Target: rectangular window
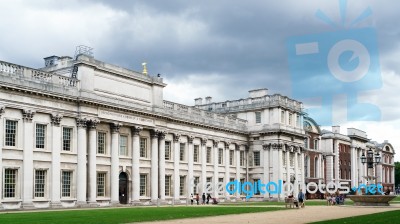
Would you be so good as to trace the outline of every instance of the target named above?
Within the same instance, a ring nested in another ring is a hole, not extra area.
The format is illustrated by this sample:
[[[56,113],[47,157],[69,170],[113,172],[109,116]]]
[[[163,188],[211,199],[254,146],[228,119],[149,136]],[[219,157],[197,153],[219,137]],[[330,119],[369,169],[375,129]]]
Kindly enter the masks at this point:
[[[180,195],[183,196],[185,195],[185,186],[186,176],[180,176]]]
[[[299,127],[300,127],[300,117],[298,114],[296,117],[296,126]]]
[[[62,177],[61,175],[62,184],[61,182],[62,193],[61,197],[71,197],[71,185],[72,175],[72,171],[62,171]]]
[[[106,150],[105,152],[106,146],[106,133],[104,132],[98,132],[98,140],[97,138],[98,148],[97,153],[100,154],[106,154]]]
[[[289,125],[292,125],[292,115],[293,117],[292,113],[289,113],[289,118],[288,116],[289,120]]]
[[[317,150],[318,150],[318,141],[316,138],[314,141],[314,149]]]
[[[218,182],[220,183],[224,183],[224,178],[218,178]]]
[[[245,166],[245,152],[244,151],[240,151],[240,166]]]
[[[43,197],[45,196],[45,192],[46,174],[46,170],[35,170],[35,182],[34,193],[34,197]]]
[[[180,143],[180,161],[185,161],[185,143]]]
[[[149,157],[147,155],[147,138],[140,138],[140,157],[145,158]]]
[[[212,185],[212,177],[207,177],[206,180],[207,183],[211,183]]]
[[[171,142],[167,141],[165,143],[165,160],[171,160]]]
[[[97,173],[97,196],[102,197],[106,196],[105,195],[106,173]]]
[[[218,164],[223,164],[223,149],[218,149]]]
[[[234,185],[231,184],[229,187],[230,191],[233,191],[234,189]],[[230,182],[231,182],[235,181],[235,178],[230,178]],[[232,194],[231,193],[231,195],[232,195]]]
[[[258,182],[260,180],[258,179],[253,179],[254,183],[255,186]],[[260,191],[258,190],[256,191],[255,191],[254,195],[260,195]]]
[[[3,197],[6,198],[14,198],[16,197],[17,179],[17,170],[15,169],[5,169],[4,172],[4,186]]]
[[[17,128],[17,121],[7,120],[6,119],[5,137],[5,145],[8,146],[16,146]]]
[[[199,183],[199,177],[194,177],[194,182],[193,191],[194,195],[198,193],[198,189],[197,191],[198,188],[197,186]]]
[[[44,149],[45,147],[45,137],[46,129],[46,125],[40,124],[36,124],[36,148]]]
[[[254,166],[260,166],[260,151],[255,151],[254,153],[253,151],[254,159]]]
[[[285,123],[285,111],[281,111],[281,123]]]
[[[194,145],[193,160],[195,162],[199,162],[199,145]]]
[[[260,123],[261,123],[261,112],[255,112],[255,120],[257,124]]]
[[[229,158],[229,165],[233,165],[234,163],[234,150],[230,150],[229,153],[230,153]]]
[[[119,152],[121,156],[128,156],[128,146],[127,148],[128,142],[128,137],[126,136],[120,136],[120,148]]]
[[[71,151],[71,143],[72,137],[71,139],[72,132],[72,128],[64,127],[63,128],[63,151]]]
[[[206,155],[207,159],[206,157],[206,163],[211,163],[211,147],[207,147]]]
[[[140,196],[147,196],[147,175],[140,175]]]
[[[165,176],[165,196],[171,196],[171,176],[167,175],[169,176]]]

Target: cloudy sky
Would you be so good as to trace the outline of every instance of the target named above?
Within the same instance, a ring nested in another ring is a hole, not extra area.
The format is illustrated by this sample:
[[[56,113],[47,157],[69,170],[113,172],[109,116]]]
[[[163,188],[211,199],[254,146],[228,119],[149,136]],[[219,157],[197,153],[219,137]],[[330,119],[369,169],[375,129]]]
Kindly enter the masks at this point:
[[[34,1],[0,0],[1,7],[0,22],[0,60],[36,68],[43,67],[43,57],[54,55],[74,55],[75,47],[82,44],[93,47],[95,58],[141,72],[141,63],[145,61],[151,74],[161,74],[168,85],[164,91],[165,99],[191,105],[197,97],[212,96],[214,101],[223,101],[248,97],[249,89],[268,88],[270,94],[277,93],[297,98],[293,91],[295,85],[289,60],[292,56],[287,48],[288,39],[310,35],[322,35],[328,32],[338,32],[365,27],[372,27],[378,35],[366,38],[377,40],[378,53],[370,60],[378,60],[382,82],[380,86],[355,92],[358,101],[377,105],[381,114],[380,120],[356,122],[347,120],[346,113],[346,94],[335,95],[333,124],[341,125],[343,134],[347,127],[353,127],[367,131],[368,137],[379,142],[388,140],[400,151],[400,104],[398,99],[400,82],[400,28],[398,24],[400,3],[396,0],[375,1],[371,0],[348,0],[344,18],[340,13],[338,0],[287,0],[281,1],[259,0],[240,1],[230,0],[209,0],[197,1],[181,0],[127,1],[100,1],[80,0],[60,1],[40,0]],[[352,27],[348,25],[370,6],[372,14]],[[337,25],[330,25],[315,16],[319,9]],[[310,89],[319,86],[311,82],[305,89]],[[315,106],[315,101],[306,101],[309,107]],[[324,88],[329,85],[321,83],[319,87]],[[395,159],[400,161],[400,152]],[[318,60],[323,59],[325,55],[320,55]]]

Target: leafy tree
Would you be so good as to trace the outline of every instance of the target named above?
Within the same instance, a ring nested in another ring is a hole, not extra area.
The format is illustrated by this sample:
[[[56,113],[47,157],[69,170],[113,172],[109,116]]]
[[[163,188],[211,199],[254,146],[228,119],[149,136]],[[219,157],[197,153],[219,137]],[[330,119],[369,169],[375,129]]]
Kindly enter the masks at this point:
[[[400,184],[400,162],[395,162],[395,187],[398,187]]]

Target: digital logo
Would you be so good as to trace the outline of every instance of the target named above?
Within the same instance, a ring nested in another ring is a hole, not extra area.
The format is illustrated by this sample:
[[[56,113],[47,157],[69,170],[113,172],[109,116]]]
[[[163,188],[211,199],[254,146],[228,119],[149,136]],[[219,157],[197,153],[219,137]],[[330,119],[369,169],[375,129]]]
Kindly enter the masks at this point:
[[[357,27],[363,21],[372,14],[372,10],[368,6],[355,20],[348,22],[346,20],[346,0],[339,0],[341,19],[341,23],[335,23],[324,13],[320,10],[317,11],[316,16],[323,21],[331,26],[335,31],[323,33],[292,37],[288,39],[287,44],[289,69],[292,85],[292,97],[311,105],[307,112],[312,117],[320,124],[324,126],[329,126],[334,123],[333,116],[335,112],[335,105],[345,105],[339,109],[347,109],[347,119],[344,121],[378,121],[381,117],[381,112],[377,106],[369,103],[362,103],[358,100],[360,93],[381,88],[382,84],[378,54],[377,37],[375,29],[368,27]],[[337,96],[345,96],[346,101],[338,103]]]

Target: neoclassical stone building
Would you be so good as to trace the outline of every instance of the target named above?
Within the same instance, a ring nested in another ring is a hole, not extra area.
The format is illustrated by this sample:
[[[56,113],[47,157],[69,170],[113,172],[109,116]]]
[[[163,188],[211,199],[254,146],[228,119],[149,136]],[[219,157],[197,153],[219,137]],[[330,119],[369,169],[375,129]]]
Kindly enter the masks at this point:
[[[256,182],[282,181],[294,183],[295,194],[311,173],[307,164],[311,149],[307,142],[311,132],[304,126],[311,118],[304,118],[303,103],[278,94],[270,95],[266,89],[251,90],[248,98],[233,101],[213,102],[211,97],[196,99],[195,106],[189,106],[163,100],[163,90],[166,86],[161,77],[148,75],[146,68],[140,73],[99,61],[87,52],[79,53],[73,58],[53,56],[45,58],[45,68],[35,69],[0,61],[0,124],[1,130],[0,147],[0,209],[91,206],[104,206],[122,204],[184,203],[191,193],[203,193],[204,189],[198,183],[224,183],[234,180]],[[330,137],[323,134],[315,151],[318,159],[317,178],[333,178],[331,171],[322,171],[326,167],[332,171],[331,152],[328,146],[319,143]],[[381,146],[376,145],[374,149],[381,150],[385,157],[385,175],[390,177],[393,160],[393,147],[388,143]],[[241,200],[245,195],[216,192],[215,186],[212,195],[220,200]],[[282,200],[285,194],[256,194],[254,200]],[[320,139],[320,129],[313,137]]]

